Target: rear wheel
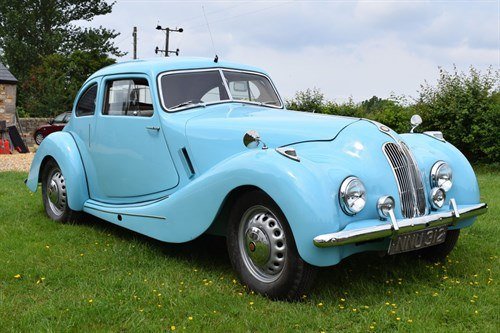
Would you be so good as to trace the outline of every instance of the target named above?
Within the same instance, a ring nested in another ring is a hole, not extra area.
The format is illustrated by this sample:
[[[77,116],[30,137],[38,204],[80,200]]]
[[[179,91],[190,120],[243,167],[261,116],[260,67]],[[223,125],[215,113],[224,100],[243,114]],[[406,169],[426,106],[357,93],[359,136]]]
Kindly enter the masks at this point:
[[[444,260],[449,253],[453,250],[458,240],[460,233],[460,229],[453,230],[447,230],[446,238],[444,242],[440,244],[422,249],[414,252],[414,254],[424,259],[432,262],[436,262]]]
[[[59,222],[70,222],[77,221],[80,217],[82,213],[70,209],[68,204],[65,178],[58,164],[53,160],[51,160],[46,163],[42,173],[42,197],[45,210],[47,215],[52,219]]]
[[[36,132],[35,135],[35,141],[37,145],[40,145],[44,138],[44,135],[40,132]]]
[[[303,261],[298,254],[292,233],[284,215],[274,201],[262,192],[258,191],[253,191],[243,194],[231,211],[227,242],[231,262],[241,281],[252,290],[270,297],[278,299],[294,299],[304,294],[312,285],[317,269]]]

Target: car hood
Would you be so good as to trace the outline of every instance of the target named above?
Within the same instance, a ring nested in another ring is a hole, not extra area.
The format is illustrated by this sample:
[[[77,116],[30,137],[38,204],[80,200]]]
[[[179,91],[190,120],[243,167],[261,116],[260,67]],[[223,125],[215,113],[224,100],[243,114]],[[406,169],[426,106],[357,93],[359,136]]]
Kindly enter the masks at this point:
[[[206,170],[228,157],[248,150],[243,143],[243,137],[248,130],[256,130],[260,135],[261,139],[268,147],[273,148],[304,142],[319,141],[329,141],[334,139],[342,129],[360,119],[354,118],[315,114],[304,112],[293,111],[241,104],[222,104],[209,106],[205,108],[203,113],[187,120],[185,129],[187,138],[192,155],[198,168],[202,170]]]
[[[241,104],[233,105],[222,104],[208,107],[207,112],[188,120],[186,127],[186,133],[190,139],[199,135],[208,140],[219,140],[223,141],[236,140],[243,146],[242,140],[245,133],[250,130],[258,131],[263,142],[270,147],[277,147],[300,142],[332,140],[344,128],[350,124],[359,120],[358,118],[353,118],[287,110]]]

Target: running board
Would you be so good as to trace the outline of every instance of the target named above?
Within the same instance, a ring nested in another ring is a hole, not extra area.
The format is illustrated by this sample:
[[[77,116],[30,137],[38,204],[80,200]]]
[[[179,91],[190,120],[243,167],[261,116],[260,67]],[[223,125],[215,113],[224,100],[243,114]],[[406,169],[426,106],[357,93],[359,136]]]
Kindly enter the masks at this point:
[[[169,198],[167,196],[162,198],[150,201],[140,203],[123,205],[104,203],[90,199],[85,202],[83,210],[88,213],[110,222],[120,225],[128,224],[127,222],[134,224],[140,221],[145,222],[154,220],[155,221],[161,221],[166,222],[166,217],[160,214],[150,214],[151,209],[152,206],[156,206],[161,202]]]

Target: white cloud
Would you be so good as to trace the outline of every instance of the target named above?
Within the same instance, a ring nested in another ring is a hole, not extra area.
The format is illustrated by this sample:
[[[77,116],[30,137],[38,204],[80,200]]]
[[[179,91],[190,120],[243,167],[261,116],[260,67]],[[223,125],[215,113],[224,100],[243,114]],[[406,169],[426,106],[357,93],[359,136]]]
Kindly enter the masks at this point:
[[[217,53],[224,59],[256,65],[265,69],[272,75],[283,95],[290,97],[298,90],[318,87],[331,99],[344,100],[352,96],[357,101],[373,96],[388,97],[391,92],[415,96],[420,84],[425,80],[434,81],[438,75],[438,66],[451,67],[454,63],[462,70],[472,65],[482,69],[490,65],[500,67],[498,4],[494,2],[413,1],[333,2],[262,2],[241,1],[237,2],[206,2],[204,6],[210,24]],[[213,56],[214,52],[200,3],[193,2],[137,1],[118,1],[110,15],[96,18],[90,25],[102,25],[123,32],[117,39],[122,50],[132,52],[132,26],[139,28],[139,57],[154,57],[154,46],[164,46],[164,34],[154,29],[157,23],[171,27],[182,26],[185,30],[183,34],[171,33],[170,49],[180,48],[183,56]]]

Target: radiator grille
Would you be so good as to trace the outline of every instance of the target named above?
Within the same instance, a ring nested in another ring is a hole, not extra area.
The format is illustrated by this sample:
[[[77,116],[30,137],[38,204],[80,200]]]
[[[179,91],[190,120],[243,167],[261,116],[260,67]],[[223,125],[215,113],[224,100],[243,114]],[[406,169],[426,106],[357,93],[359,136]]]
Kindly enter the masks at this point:
[[[410,218],[425,215],[426,204],[424,188],[418,166],[409,149],[402,141],[400,146],[394,143],[386,143],[383,149],[393,169],[398,185],[402,211],[403,216],[406,218]]]

